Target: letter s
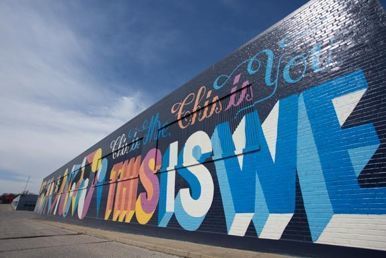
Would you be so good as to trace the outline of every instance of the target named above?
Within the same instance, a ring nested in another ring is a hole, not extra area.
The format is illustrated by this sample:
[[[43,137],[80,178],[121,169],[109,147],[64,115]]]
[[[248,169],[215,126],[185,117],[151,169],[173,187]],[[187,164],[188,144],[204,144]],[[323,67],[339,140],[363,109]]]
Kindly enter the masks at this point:
[[[179,223],[184,229],[194,231],[200,226],[212,203],[214,192],[214,187],[213,180],[209,171],[204,165],[200,164],[206,160],[212,151],[211,140],[207,134],[203,131],[197,131],[187,139],[183,153],[183,168],[178,170],[179,174],[189,183],[190,188],[181,188],[176,198],[175,209],[175,214]],[[189,194],[191,190],[192,196]]]
[[[140,180],[144,187],[146,191],[139,194],[136,204],[136,215],[137,221],[141,224],[146,224],[151,218],[155,210],[158,203],[159,197],[159,183],[158,178],[155,174],[160,167],[162,158],[161,153],[158,149],[152,148],[146,155],[141,165],[139,175]]]

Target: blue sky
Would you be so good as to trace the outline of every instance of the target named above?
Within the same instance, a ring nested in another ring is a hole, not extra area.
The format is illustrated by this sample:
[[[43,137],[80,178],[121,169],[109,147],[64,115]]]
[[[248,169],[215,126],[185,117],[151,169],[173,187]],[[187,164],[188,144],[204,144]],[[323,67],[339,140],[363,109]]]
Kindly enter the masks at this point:
[[[87,1],[29,1],[1,0],[0,5],[0,149],[0,193],[22,191],[26,177],[31,175],[30,190],[37,193],[42,178],[50,173],[114,130],[144,109],[229,54],[234,50],[308,1],[302,0],[290,0],[251,1],[231,0],[196,1],[180,0],[156,1]]]

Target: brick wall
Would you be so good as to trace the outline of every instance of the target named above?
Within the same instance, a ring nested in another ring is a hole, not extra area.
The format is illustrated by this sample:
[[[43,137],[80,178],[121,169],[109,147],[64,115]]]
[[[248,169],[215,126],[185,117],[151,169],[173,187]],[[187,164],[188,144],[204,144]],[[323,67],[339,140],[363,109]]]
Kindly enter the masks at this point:
[[[253,239],[257,243],[263,239],[270,239],[279,244],[288,241],[313,245],[329,245],[377,250],[386,250],[386,160],[385,49],[386,39],[384,10],[377,1],[369,0],[353,1],[322,0],[310,2],[193,79],[44,179],[35,212],[64,218],[103,223],[107,220],[130,225],[139,224],[151,230],[157,227],[173,230],[220,236],[224,239]]]

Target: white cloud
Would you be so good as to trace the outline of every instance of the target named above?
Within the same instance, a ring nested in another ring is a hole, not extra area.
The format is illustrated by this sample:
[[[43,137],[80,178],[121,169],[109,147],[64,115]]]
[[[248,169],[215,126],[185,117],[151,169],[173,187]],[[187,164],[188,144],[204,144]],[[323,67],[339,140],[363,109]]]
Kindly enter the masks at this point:
[[[139,103],[135,100],[143,95],[140,91],[130,90],[130,96],[120,96],[107,86],[101,84],[90,71],[93,61],[92,42],[73,31],[68,24],[48,11],[26,4],[18,4],[14,1],[0,1],[0,169],[2,173],[13,173],[17,178],[31,176],[30,190],[37,192],[42,178],[50,173],[114,130],[147,106],[146,102]],[[13,181],[11,176],[1,176],[0,172],[0,193],[20,191],[24,186],[23,182]]]
[[[131,96],[121,96],[118,100],[117,104],[111,107],[112,108],[108,110],[108,116],[113,116],[113,117],[122,121],[128,121],[131,117],[132,119],[132,115],[138,112],[138,110],[142,110],[145,109],[146,105],[143,101],[145,98],[140,92],[136,92]]]

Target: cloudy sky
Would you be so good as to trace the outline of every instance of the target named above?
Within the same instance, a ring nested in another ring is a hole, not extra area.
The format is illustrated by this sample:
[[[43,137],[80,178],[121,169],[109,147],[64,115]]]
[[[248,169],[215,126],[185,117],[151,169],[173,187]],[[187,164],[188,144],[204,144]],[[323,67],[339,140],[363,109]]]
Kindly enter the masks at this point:
[[[156,1],[145,0],[109,1],[72,1],[36,0],[32,1],[0,0],[0,192],[19,192],[23,190],[27,176],[32,177],[28,189],[37,193],[42,178],[50,173],[114,130],[144,109],[212,64],[218,61],[247,41],[304,4],[306,0],[282,0],[260,1],[225,0],[199,1],[178,0]]]

